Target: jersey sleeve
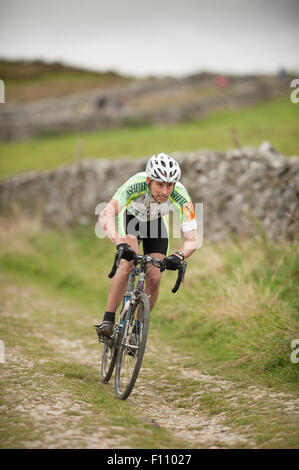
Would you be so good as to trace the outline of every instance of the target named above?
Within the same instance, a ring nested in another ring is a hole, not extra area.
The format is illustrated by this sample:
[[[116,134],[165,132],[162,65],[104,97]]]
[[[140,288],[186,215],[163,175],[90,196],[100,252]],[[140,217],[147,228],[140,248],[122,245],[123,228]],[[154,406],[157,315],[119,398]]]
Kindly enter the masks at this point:
[[[123,207],[125,207],[127,202],[126,187],[125,189],[126,182],[125,184],[118,188],[118,189],[114,194],[112,197],[112,199],[117,200],[119,204]]]
[[[197,223],[195,215],[195,210],[191,198],[186,189],[181,183],[176,183],[175,187],[171,195],[170,199],[173,205],[174,210],[177,214],[180,220],[182,231],[184,232],[197,229]]]
[[[145,190],[147,186],[146,183],[146,178],[142,172],[133,176],[122,185],[118,189],[112,197],[112,199],[117,200],[119,204],[123,207],[125,207],[129,205],[133,198],[137,196],[140,192]]]

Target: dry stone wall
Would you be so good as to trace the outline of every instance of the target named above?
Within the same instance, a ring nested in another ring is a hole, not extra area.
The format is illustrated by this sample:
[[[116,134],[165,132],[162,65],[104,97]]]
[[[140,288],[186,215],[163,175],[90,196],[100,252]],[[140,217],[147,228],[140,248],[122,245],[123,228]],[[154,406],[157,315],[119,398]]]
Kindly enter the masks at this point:
[[[82,94],[73,95],[57,99],[46,99],[41,101],[24,104],[12,103],[6,103],[0,107],[0,141],[5,141],[35,137],[43,135],[71,132],[99,130],[141,123],[174,123],[192,119],[200,119],[213,110],[235,108],[251,105],[260,101],[275,97],[290,89],[290,77],[260,76],[229,77],[229,86],[222,88],[216,85],[216,76],[212,74],[199,74],[181,79],[166,78],[162,79],[137,80],[127,86],[108,90],[101,89]]]
[[[299,157],[295,156],[287,158],[274,150],[269,143],[263,143],[259,148],[249,147],[219,152],[204,150],[190,153],[180,152],[171,154],[180,162],[182,170],[182,181],[188,190],[194,202],[203,203],[203,237],[210,240],[221,240],[233,233],[239,236],[249,236],[254,233],[258,226],[263,227],[267,236],[274,241],[283,238],[292,239],[297,235],[299,224]],[[11,213],[12,206],[18,206],[29,217],[33,217],[37,212],[46,226],[53,226],[66,229],[77,224],[89,225],[93,231],[97,218],[95,211],[98,204],[108,202],[118,187],[136,172],[144,171],[147,158],[137,160],[124,159],[117,161],[113,160],[95,159],[85,160],[75,165],[61,167],[55,171],[35,172],[19,175],[0,183],[0,209],[3,214]]]

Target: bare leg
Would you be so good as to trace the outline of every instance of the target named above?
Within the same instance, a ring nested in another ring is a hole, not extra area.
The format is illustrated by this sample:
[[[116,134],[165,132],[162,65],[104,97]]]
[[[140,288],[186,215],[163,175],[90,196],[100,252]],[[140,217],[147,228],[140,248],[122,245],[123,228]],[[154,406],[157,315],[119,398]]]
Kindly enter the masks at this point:
[[[133,262],[129,262],[122,259],[120,265],[110,283],[108,293],[108,297],[107,301],[106,310],[111,312],[115,312],[120,304],[125,293],[126,288],[128,284],[128,278],[129,274],[133,267]]]
[[[111,281],[109,286],[107,303],[106,307],[106,311],[115,312],[120,304],[125,293],[126,288],[128,283],[128,277],[133,267],[133,261],[128,262],[128,261],[121,259],[120,265]],[[138,242],[136,237],[129,235],[124,239],[124,243],[128,243],[135,252],[138,253]]]

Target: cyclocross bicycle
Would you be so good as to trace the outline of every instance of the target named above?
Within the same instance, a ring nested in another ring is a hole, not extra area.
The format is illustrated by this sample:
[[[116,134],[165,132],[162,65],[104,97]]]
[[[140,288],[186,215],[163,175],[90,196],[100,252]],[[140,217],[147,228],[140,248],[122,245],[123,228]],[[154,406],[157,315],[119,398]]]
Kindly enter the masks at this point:
[[[101,367],[101,378],[103,383],[108,383],[112,375],[115,367],[115,392],[118,399],[124,400],[129,396],[134,386],[138,376],[145,351],[149,327],[150,315],[150,308],[149,297],[144,291],[146,273],[148,265],[152,265],[158,268],[161,268],[161,260],[154,258],[148,255],[137,255],[137,264],[133,269],[129,276],[127,289],[122,302],[116,313],[114,329],[113,334],[106,340],[100,340],[104,345]],[[175,293],[184,279],[187,264],[184,260],[179,267],[177,280],[172,292]],[[116,253],[114,263],[111,271],[108,277],[112,279],[119,265],[123,251],[121,247]]]

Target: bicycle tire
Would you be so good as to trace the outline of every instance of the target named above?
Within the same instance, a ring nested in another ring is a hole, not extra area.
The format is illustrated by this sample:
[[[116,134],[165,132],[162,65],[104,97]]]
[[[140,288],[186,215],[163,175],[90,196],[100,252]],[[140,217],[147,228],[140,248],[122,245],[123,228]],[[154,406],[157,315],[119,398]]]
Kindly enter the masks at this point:
[[[105,343],[102,357],[101,368],[101,379],[103,383],[108,383],[113,373],[115,366],[117,354],[117,349],[113,346],[115,345],[110,345],[107,343]]]
[[[150,309],[149,298],[144,292],[140,292],[136,300],[130,307],[125,318],[124,325],[122,330],[117,353],[115,373],[115,392],[117,399],[126,400],[132,391],[138,376],[143,358],[147,340],[150,316]],[[134,346],[130,345],[130,340],[136,319],[139,314],[139,325],[138,344]],[[138,308],[140,304],[140,310]]]
[[[115,325],[113,334],[110,340],[104,343],[104,345],[101,363],[101,379],[103,383],[108,383],[112,376],[115,367],[120,334],[119,326],[121,313],[123,309],[124,305],[124,300],[121,305],[118,309],[116,313]]]

